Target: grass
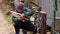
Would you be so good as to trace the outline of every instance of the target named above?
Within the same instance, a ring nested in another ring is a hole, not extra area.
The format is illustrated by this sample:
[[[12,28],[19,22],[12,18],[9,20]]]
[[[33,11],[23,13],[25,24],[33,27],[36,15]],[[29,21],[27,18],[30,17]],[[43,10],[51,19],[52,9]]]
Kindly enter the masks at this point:
[[[12,19],[11,21],[11,16],[9,16],[5,18],[6,20],[6,22],[7,20],[9,24],[13,24]]]

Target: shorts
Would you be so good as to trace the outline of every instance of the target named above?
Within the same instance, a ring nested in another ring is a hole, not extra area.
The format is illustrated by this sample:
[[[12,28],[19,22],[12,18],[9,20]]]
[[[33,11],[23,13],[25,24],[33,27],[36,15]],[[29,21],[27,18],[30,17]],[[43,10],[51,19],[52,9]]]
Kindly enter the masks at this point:
[[[17,21],[12,21],[16,24],[14,24],[15,30],[19,29],[23,29],[29,31],[34,31],[35,27],[31,22],[32,21],[27,20],[29,21],[23,22],[19,20]]]

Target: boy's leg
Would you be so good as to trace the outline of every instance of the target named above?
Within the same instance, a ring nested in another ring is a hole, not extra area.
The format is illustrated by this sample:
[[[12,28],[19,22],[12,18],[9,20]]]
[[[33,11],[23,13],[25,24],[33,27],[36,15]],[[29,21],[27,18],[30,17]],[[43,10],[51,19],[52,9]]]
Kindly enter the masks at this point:
[[[15,34],[19,34],[19,30],[21,26],[21,21],[17,20],[13,20],[14,24],[15,32]]]
[[[22,28],[23,28],[23,24],[22,23],[24,22],[18,21],[16,22],[15,22],[14,26],[16,33],[17,34],[19,34],[19,29]],[[27,34],[27,31],[25,30],[23,30],[23,34]]]
[[[19,29],[18,25],[14,24],[15,32],[15,34],[19,34]]]
[[[35,26],[30,22],[29,25],[28,29],[29,29],[34,33],[32,34],[36,34],[37,30]]]
[[[23,29],[27,29],[26,30],[34,32],[34,34],[35,34],[37,30],[36,29],[34,25],[29,21],[27,21],[25,25],[25,28]]]
[[[27,31],[23,29],[23,34],[27,34]]]

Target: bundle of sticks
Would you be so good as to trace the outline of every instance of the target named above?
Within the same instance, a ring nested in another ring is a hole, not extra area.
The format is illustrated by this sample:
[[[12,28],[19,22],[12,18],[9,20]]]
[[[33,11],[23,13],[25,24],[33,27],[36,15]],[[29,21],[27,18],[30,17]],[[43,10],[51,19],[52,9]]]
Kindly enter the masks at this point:
[[[11,15],[15,17],[23,19],[21,20],[24,21],[28,20],[28,18],[24,16],[24,13],[18,13],[14,11],[10,11]]]

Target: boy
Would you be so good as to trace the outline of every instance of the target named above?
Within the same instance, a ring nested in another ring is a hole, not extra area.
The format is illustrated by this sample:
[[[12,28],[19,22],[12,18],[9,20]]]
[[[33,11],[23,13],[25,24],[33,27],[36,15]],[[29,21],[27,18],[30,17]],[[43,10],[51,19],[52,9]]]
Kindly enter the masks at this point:
[[[21,28],[28,31],[34,31],[35,27],[31,22],[29,19],[30,19],[29,16],[33,15],[33,11],[25,7],[24,7],[24,5],[20,4],[19,6],[18,5],[16,9],[15,12],[14,11],[10,11],[10,14],[13,14],[14,13],[15,15],[12,15],[13,17],[12,17],[12,20],[15,24],[14,24],[14,27],[16,32],[15,34],[19,34],[19,29],[21,29]],[[16,17],[17,15],[19,15],[19,17]],[[16,14],[16,11],[18,14]],[[26,34],[25,32],[24,34]],[[20,15],[19,14],[20,13]],[[16,16],[15,15],[16,15]]]

